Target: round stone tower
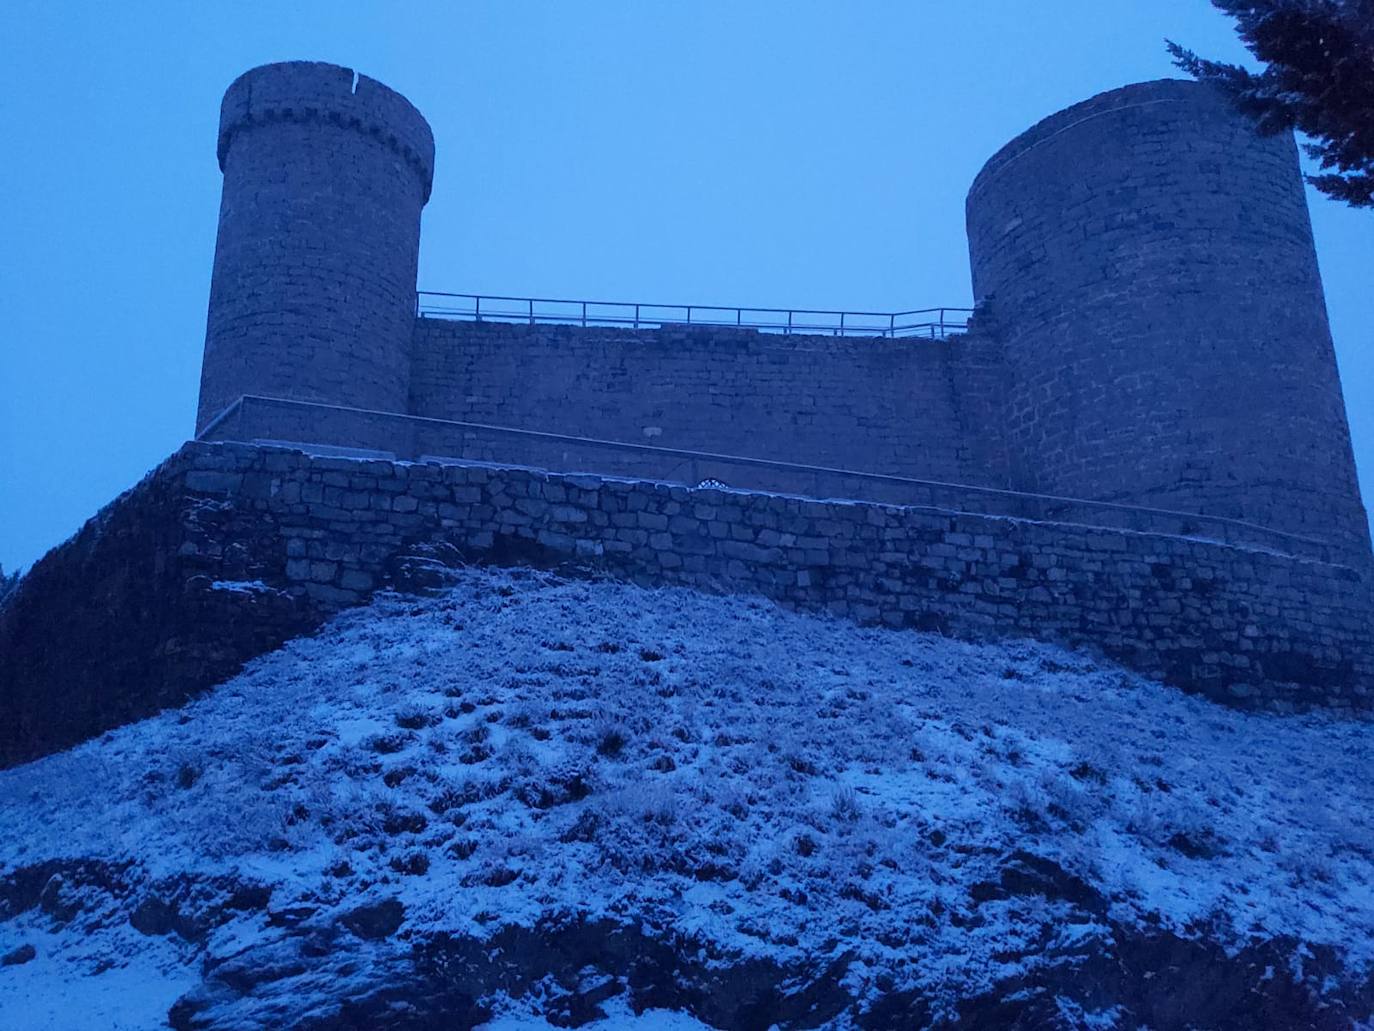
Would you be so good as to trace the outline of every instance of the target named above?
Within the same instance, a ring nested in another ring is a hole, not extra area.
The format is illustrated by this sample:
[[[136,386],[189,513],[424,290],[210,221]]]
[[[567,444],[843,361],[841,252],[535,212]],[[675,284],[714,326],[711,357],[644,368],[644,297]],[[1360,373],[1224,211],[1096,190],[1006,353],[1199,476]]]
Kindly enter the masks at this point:
[[[391,411],[406,411],[421,210],[431,193],[434,147],[428,123],[402,95],[348,69],[324,63],[290,62],[254,68],[230,84],[222,103],[217,153],[224,179],[210,298],[197,431],[241,395],[253,394]]]
[[[1010,377],[1006,424],[1014,478],[1019,489],[1231,517],[1368,551],[1368,530],[1358,492],[1345,413],[1294,141],[1288,133],[1264,138],[1211,86],[1165,79],[1123,87],[1050,116],[1000,150],[978,174],[967,199],[967,218],[975,299],[986,303],[986,321],[1004,344]]]

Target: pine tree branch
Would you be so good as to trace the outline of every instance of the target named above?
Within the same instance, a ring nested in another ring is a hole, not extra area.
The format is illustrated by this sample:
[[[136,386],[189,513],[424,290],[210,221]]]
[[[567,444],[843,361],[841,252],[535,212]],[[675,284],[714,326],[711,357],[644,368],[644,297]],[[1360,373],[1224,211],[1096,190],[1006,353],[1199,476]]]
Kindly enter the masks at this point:
[[[1370,206],[1370,184],[1374,179],[1374,0],[1212,0],[1213,6],[1235,19],[1240,40],[1264,67],[1258,74],[1236,65],[1207,60],[1171,40],[1165,43],[1177,66],[1200,81],[1211,83],[1227,92],[1239,110],[1252,118],[1261,132],[1269,134],[1297,129],[1312,140],[1304,148],[1327,174],[1306,177],[1321,192],[1356,206]]]

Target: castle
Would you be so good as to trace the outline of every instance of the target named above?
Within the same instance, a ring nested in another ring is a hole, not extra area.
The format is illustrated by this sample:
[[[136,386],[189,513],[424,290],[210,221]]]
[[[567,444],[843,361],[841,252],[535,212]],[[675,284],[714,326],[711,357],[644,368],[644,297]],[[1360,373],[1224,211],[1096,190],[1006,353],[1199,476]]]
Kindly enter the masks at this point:
[[[1114,89],[1045,119],[992,156],[971,187],[966,209],[976,308],[966,325],[947,310],[877,315],[416,295],[420,217],[433,183],[434,141],[424,118],[399,94],[346,68],[298,62],[257,67],[231,84],[223,100],[217,151],[224,181],[195,438],[32,570],[0,617],[0,762],[40,753],[183,698],[378,588],[422,580],[448,561],[517,562],[751,593],[861,621],[975,636],[1031,636],[1094,649],[1147,674],[1234,705],[1368,707],[1374,702],[1374,571],[1294,142],[1289,136],[1261,137],[1208,86],[1167,80]],[[59,689],[68,702],[57,716],[46,702]],[[92,596],[89,606],[64,603],[72,590]]]
[[[539,438],[471,441],[429,423],[416,450],[400,441],[408,427],[337,410],[386,413],[1222,517],[1361,552],[1370,546],[1292,137],[1262,138],[1210,88],[1164,80],[1112,91],[1046,119],[993,155],[975,181],[966,202],[977,317],[969,333],[932,341],[850,323],[843,336],[797,329],[783,335],[729,325],[740,313],[659,314],[668,323],[635,330],[565,308],[552,317],[531,303],[464,312],[464,322],[417,314],[415,286],[420,219],[433,179],[434,146],[429,127],[404,98],[368,78],[331,65],[292,63],[255,68],[233,83],[224,97],[217,148],[224,180],[197,428],[205,439],[268,439],[351,446],[401,457],[455,453],[569,469],[681,479],[672,454],[570,446],[529,456]],[[318,403],[240,413],[241,426],[223,414],[244,396]],[[774,485],[728,466],[712,477],[735,486]]]

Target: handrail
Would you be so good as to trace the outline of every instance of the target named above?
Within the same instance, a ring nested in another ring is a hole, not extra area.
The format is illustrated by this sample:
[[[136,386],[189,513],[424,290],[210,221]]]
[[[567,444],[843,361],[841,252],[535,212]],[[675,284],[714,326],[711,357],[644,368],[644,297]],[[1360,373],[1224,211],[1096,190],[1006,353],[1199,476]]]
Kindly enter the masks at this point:
[[[222,409],[201,429],[197,433],[195,439],[202,439],[239,410],[246,399],[261,399],[254,395],[241,395]]]
[[[1121,503],[1044,494],[824,466],[815,466],[787,461],[682,449],[624,441],[615,441],[489,424],[468,422],[257,395],[242,395],[220,415],[225,416],[254,402],[285,408],[308,408],[521,437],[614,450],[649,453],[694,461],[737,465],[843,477],[873,482],[957,492],[1049,505],[1159,517],[1180,521],[1186,526],[1229,527],[1270,541],[1313,550],[1325,562],[1340,549],[1338,545],[1234,518]],[[196,436],[196,440],[209,440],[209,431],[222,420],[217,418]],[[981,514],[996,515],[1005,513],[990,512]],[[1185,530],[1179,536],[1191,535]]]
[[[636,329],[684,326],[727,327],[785,334],[896,337],[920,336],[939,339],[965,331],[973,309],[947,306],[886,312],[635,302],[487,295],[433,291],[416,291],[416,316],[468,321],[593,326],[626,326]]]

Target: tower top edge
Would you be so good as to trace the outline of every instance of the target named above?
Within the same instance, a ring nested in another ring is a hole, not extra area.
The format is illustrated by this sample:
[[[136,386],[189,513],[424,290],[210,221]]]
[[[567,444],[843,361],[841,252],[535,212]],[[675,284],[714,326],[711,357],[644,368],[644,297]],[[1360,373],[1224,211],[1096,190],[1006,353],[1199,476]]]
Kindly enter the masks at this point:
[[[329,123],[353,129],[374,139],[403,157],[419,175],[426,201],[432,187],[435,148],[433,134],[426,119],[406,97],[378,81],[346,67],[323,62],[293,61],[260,65],[241,74],[229,86],[222,99],[216,155],[222,171],[235,138],[245,127],[272,122]]]
[[[1164,78],[1133,83],[1102,92],[1044,117],[1003,145],[985,163],[971,184],[968,194],[970,199],[1004,168],[1022,155],[1054,137],[1101,116],[1162,104],[1189,104],[1200,110],[1217,110],[1224,105],[1223,95],[1216,87],[1189,79]]]

